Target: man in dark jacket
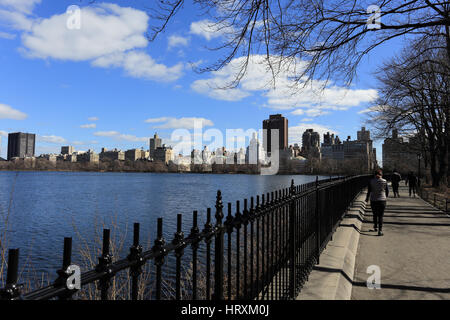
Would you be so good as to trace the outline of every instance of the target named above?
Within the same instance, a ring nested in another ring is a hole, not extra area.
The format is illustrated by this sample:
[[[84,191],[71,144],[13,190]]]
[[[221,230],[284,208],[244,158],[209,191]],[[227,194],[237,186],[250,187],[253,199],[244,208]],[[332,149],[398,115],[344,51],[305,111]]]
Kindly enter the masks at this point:
[[[395,168],[391,179],[393,192],[394,194],[394,198],[396,197],[400,197],[399,192],[399,184],[401,180],[401,175],[398,173],[396,169]]]
[[[418,179],[412,171],[408,174],[407,181],[409,185],[409,195],[411,198],[412,194],[415,198],[416,196],[416,190]]]
[[[369,198],[370,199],[374,222],[374,230],[377,231],[379,236],[383,236],[382,228],[383,226],[383,217],[386,206],[386,202],[389,192],[388,186],[386,180],[382,178],[382,171],[378,169],[375,173],[375,177],[369,181],[367,197],[366,198],[366,202],[369,202]]]

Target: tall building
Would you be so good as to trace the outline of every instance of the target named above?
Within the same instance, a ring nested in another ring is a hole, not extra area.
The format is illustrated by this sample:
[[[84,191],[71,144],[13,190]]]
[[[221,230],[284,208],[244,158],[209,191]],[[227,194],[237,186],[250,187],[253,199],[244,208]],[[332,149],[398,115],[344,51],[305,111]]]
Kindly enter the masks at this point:
[[[331,160],[338,161],[341,165],[349,167],[354,166],[358,166],[362,172],[371,172],[377,167],[376,154],[376,150],[373,146],[373,142],[370,137],[370,132],[364,127],[357,133],[357,140],[352,140],[349,135],[346,140],[341,143],[340,139],[329,133],[324,134],[324,142],[321,147],[322,160]]]
[[[142,151],[144,150],[138,149],[130,149],[132,150],[127,150],[125,153],[125,159],[133,162],[139,160],[143,158],[142,155]]]
[[[263,146],[267,153],[270,154],[272,150],[272,130],[278,130],[279,134],[279,150],[286,150],[288,147],[288,119],[284,117],[280,114],[276,114],[274,115],[270,115],[269,119],[263,121],[264,136],[263,139]]]
[[[197,150],[198,149],[193,149],[191,152],[191,162],[194,164],[202,164],[203,162],[202,155],[201,151]]]
[[[328,159],[335,160],[344,160],[344,146],[337,135],[331,134],[328,131],[324,136],[324,141],[321,146],[321,150],[322,158],[326,160]]]
[[[36,134],[23,133],[19,132],[17,133],[10,133],[8,136],[8,160],[11,160],[13,158],[18,158],[35,157],[35,146]]]
[[[150,158],[154,158],[155,156],[155,150],[162,147],[162,138],[161,140],[156,132],[154,136],[154,137],[150,139]]]
[[[371,141],[370,135],[370,131],[367,131],[365,127],[362,127],[361,131],[357,131],[357,140],[360,141]]]
[[[164,144],[162,147],[158,147],[158,148],[154,150],[154,161],[160,161],[166,164],[166,165],[169,164],[170,161],[174,161],[174,156],[173,149],[170,147],[166,147]]]
[[[212,164],[212,153],[208,148],[207,146],[204,146],[204,149],[202,151],[202,156],[203,164]]]
[[[84,162],[95,163],[99,163],[99,154],[96,153],[92,150],[88,150],[88,151],[83,153],[79,153],[77,156],[77,162]],[[72,160],[72,162],[76,162],[74,161]]]
[[[239,152],[235,153],[234,156],[235,159],[234,163],[241,165],[246,164],[246,153],[244,149],[242,148],[240,148]]]
[[[249,164],[258,164],[265,163],[266,158],[265,155],[264,149],[260,142],[258,141],[256,133],[253,133],[252,138],[250,141],[248,148],[247,146],[246,159],[246,163]]]
[[[107,150],[106,148],[102,148],[102,151],[99,156],[101,162],[102,161],[109,161],[107,160],[114,161],[116,160],[123,161],[125,160],[125,152],[122,151],[117,149],[111,150]]]
[[[418,167],[418,160],[417,155],[422,153],[422,147],[420,142],[418,136],[409,137],[408,141],[398,135],[398,130],[394,129],[392,133],[392,137],[385,139],[382,148],[383,170],[389,171],[396,169],[402,173],[407,173],[410,171],[416,172]]]
[[[74,147],[72,146],[63,146],[61,149],[61,154],[64,155],[70,155],[74,153],[75,151]]]
[[[303,133],[302,138],[302,155],[307,158],[311,157],[316,158],[320,158],[320,136],[318,132],[316,132],[312,129],[308,129]]]

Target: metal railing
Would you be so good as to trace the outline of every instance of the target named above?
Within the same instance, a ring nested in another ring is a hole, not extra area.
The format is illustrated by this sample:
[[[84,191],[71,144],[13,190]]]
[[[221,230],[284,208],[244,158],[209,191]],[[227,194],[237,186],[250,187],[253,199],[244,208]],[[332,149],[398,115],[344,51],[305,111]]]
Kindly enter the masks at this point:
[[[432,205],[436,208],[448,214],[450,214],[450,198],[446,195],[441,195],[436,193],[436,191],[430,190],[427,189],[422,186],[421,185],[418,189],[418,195],[424,200]]]
[[[157,237],[151,250],[144,252],[140,242],[140,224],[134,224],[133,244],[127,257],[114,262],[110,252],[110,229],[104,229],[102,253],[96,268],[81,274],[81,286],[96,283],[102,300],[109,300],[111,281],[120,271],[129,270],[130,276],[131,300],[138,300],[139,284],[142,268],[147,262],[153,261],[155,268],[155,291],[152,298],[157,300],[165,298],[162,295],[163,268],[169,255],[175,255],[175,264],[166,267],[175,268],[174,291],[174,299],[181,300],[183,280],[181,269],[185,248],[190,247],[192,251],[190,258],[192,265],[192,286],[188,299],[197,300],[200,289],[206,300],[222,300],[255,299],[259,300],[294,299],[300,291],[313,267],[319,260],[320,254],[327,244],[349,206],[358,194],[367,184],[369,176],[354,176],[356,177],[332,178],[296,186],[292,180],[291,187],[243,200],[243,211],[238,200],[233,213],[232,203],[228,204],[226,218],[223,211],[222,193],[218,191],[215,206],[215,225],[212,224],[211,208],[206,209],[207,217],[202,231],[198,226],[198,211],[193,212],[193,225],[189,235],[185,236],[182,231],[182,215],[177,215],[177,230],[172,241],[166,242],[163,236],[163,219],[159,217],[157,225]],[[72,238],[65,238],[64,243],[62,268],[57,272],[58,278],[52,285],[26,293],[22,293],[18,284],[19,249],[9,250],[6,286],[0,293],[0,299],[11,300],[27,300],[72,299],[77,291],[68,287],[67,280],[73,275],[70,270],[72,251]],[[204,286],[198,289],[198,250],[201,245],[205,246],[205,262],[202,266],[205,270]]]

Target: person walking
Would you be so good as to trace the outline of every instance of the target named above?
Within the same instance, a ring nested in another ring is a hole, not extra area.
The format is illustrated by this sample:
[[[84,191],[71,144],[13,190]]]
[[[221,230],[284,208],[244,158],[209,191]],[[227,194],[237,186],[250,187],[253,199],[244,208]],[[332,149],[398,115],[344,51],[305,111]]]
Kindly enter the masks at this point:
[[[411,198],[412,194],[415,198],[416,196],[417,189],[416,191],[418,179],[412,171],[411,170],[407,177],[407,182],[409,186],[409,195]]]
[[[399,197],[400,197],[399,192],[399,184],[402,178],[400,174],[398,173],[396,169],[394,169],[391,180],[393,192],[394,194],[394,198]]]
[[[388,185],[386,180],[382,178],[382,171],[379,169],[375,171],[375,177],[370,180],[368,186],[368,191],[366,199],[366,203],[370,201],[373,214],[374,227],[374,231],[378,231],[378,236],[383,236],[382,228],[383,226],[383,219],[384,213],[386,206],[386,201],[388,197],[389,193]]]

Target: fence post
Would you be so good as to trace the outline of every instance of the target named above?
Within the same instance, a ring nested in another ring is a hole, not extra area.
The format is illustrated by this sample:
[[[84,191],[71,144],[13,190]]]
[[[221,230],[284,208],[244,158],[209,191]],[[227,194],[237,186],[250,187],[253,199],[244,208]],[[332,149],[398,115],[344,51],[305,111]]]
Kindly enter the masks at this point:
[[[289,227],[290,257],[290,298],[295,299],[296,275],[296,267],[295,263],[296,259],[296,237],[295,233],[296,229],[296,225],[295,202],[294,198],[295,192],[295,187],[294,180],[292,180],[290,191],[291,202],[289,212]]]
[[[133,241],[133,245],[130,249],[130,253],[127,258],[130,261],[134,261],[135,265],[130,268],[130,274],[132,279],[131,298],[134,301],[138,300],[139,286],[138,287],[139,282],[139,278],[142,272],[142,267],[144,263],[143,261],[142,253],[143,249],[141,245],[139,244],[140,240],[140,226],[139,222],[134,224]]]
[[[164,265],[166,252],[165,244],[166,244],[163,234],[163,218],[158,218],[157,223],[157,236],[154,242],[154,247],[153,245],[152,251],[159,255],[155,258],[156,274],[156,291],[155,296],[156,300],[161,300],[162,276],[162,266]]]
[[[215,285],[214,300],[218,301],[223,300],[223,285],[224,261],[223,257],[224,251],[224,233],[222,221],[224,216],[223,213],[223,205],[221,192],[220,189],[217,193],[216,206],[216,216],[215,214],[216,222],[215,250]]]
[[[315,187],[316,203],[315,208],[316,224],[317,222],[316,229],[316,238],[317,236],[316,242],[317,248],[316,254],[317,264],[320,264],[320,256],[321,236],[321,227],[319,204],[320,206],[319,199],[320,201],[319,192],[319,179],[317,175],[316,178],[316,183]]]
[[[61,269],[57,271],[58,277],[56,281],[55,280],[55,284],[60,285],[62,285],[68,289],[67,286],[67,281],[71,274],[68,270],[69,266],[71,265],[72,243],[72,238],[64,238],[63,259],[62,269]],[[77,290],[72,290],[66,293],[65,293],[60,296],[59,297],[60,300],[71,300],[72,296],[76,291]]]
[[[103,278],[99,280],[99,288],[101,291],[101,300],[108,300],[108,291],[111,285],[110,281],[112,276],[112,268],[111,270],[112,256],[109,252],[110,250],[110,229],[103,229],[103,239],[102,256],[99,257],[99,263],[96,268],[96,272],[104,272],[107,274]]]
[[[193,215],[193,226],[191,229],[191,233],[189,237],[194,240],[191,247],[192,247],[192,255],[193,273],[192,277],[193,281],[192,296],[192,300],[197,300],[197,271],[198,267],[197,266],[198,262],[197,259],[199,244],[198,240],[200,231],[198,227],[198,212],[194,210]]]
[[[173,239],[172,244],[178,248],[175,249],[176,265],[176,299],[177,301],[181,300],[181,259],[184,253],[184,234],[182,231],[182,215],[178,213],[177,218],[177,230],[175,234]]]
[[[206,246],[206,259],[207,263],[206,268],[206,300],[210,300],[211,296],[211,243],[212,235],[211,235],[214,229],[212,224],[211,221],[211,208],[207,208],[207,220],[205,224],[203,232],[206,234],[205,240]]]
[[[243,294],[244,299],[248,299],[248,233],[247,235],[249,221],[250,217],[250,213],[248,210],[248,199],[244,199],[243,221],[244,231],[244,263],[243,261],[244,267],[244,296]],[[252,241],[252,237],[250,240]]]
[[[7,274],[6,287],[2,290],[0,290],[0,300],[13,300],[20,297],[20,286],[17,285],[18,275],[19,253],[19,249],[10,249],[8,255],[8,265]]]

